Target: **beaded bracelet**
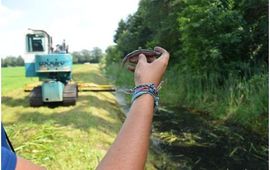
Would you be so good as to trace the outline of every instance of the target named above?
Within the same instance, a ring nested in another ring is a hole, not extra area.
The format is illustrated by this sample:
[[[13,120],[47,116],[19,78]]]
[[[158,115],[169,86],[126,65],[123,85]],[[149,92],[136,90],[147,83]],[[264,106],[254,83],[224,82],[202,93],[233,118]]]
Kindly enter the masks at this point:
[[[156,87],[155,87],[153,83],[146,83],[148,84],[144,84],[136,86],[132,91],[133,91],[132,102],[132,103],[139,97],[144,94],[149,94],[153,96],[154,98],[154,107],[156,111],[158,107],[159,98],[158,95],[158,91]]]

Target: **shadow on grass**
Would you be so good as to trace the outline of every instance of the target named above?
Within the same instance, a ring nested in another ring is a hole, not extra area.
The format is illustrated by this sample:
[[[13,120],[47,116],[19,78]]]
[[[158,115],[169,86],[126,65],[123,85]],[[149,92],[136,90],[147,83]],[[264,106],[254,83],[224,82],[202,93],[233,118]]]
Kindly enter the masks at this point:
[[[28,107],[29,105],[29,100],[28,96],[26,96],[22,98],[14,98],[7,96],[2,96],[1,99],[3,105],[12,106],[10,107],[15,107],[19,106]]]
[[[3,105],[14,107],[21,106],[28,108],[26,107],[32,107],[29,104],[29,95],[27,95],[22,98],[15,98],[8,96],[2,96],[1,99]],[[106,98],[103,96],[105,96],[103,92],[102,91],[98,91],[93,93],[98,93],[98,95],[102,97],[99,97],[99,98],[92,94],[92,92],[80,92],[79,93],[78,101],[85,100],[89,99],[88,98],[90,96],[96,99],[92,99],[94,100],[98,100],[98,102],[107,102],[113,105],[117,105],[118,104],[114,101],[106,100],[101,98]],[[63,104],[61,103],[54,103],[50,104],[45,104],[43,105],[49,108],[53,108],[52,109],[63,106]],[[83,93],[88,93],[87,95],[88,97],[82,96],[80,95]],[[97,103],[96,101],[95,103]]]
[[[112,133],[117,133],[119,129],[119,122],[118,118],[120,110],[118,108],[117,103],[109,102],[103,97],[98,97],[90,93],[90,94],[79,97],[78,105],[74,106],[66,108],[67,107],[46,108],[42,107],[38,108],[33,108],[33,111],[23,111],[17,115],[17,123],[21,122],[26,123],[44,124],[47,122],[52,122],[55,124],[62,126],[69,126],[85,131],[89,131],[90,128],[94,128],[103,132],[109,135]],[[12,98],[8,97],[4,97],[4,102],[2,103],[12,107],[20,106],[23,102],[23,107],[31,107],[22,99],[17,99],[13,100]],[[48,108],[51,112],[51,109],[56,111],[52,113],[45,113]],[[7,122],[6,125],[10,125],[16,122]],[[104,94],[98,94],[102,96]],[[104,102],[108,102],[105,105]],[[63,109],[63,111],[60,110]]]

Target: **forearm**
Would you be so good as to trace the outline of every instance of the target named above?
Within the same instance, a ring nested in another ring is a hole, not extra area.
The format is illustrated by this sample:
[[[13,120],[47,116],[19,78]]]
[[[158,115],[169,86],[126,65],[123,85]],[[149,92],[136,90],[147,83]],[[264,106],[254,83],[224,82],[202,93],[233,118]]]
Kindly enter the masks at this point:
[[[154,105],[154,100],[152,96],[148,94],[145,94],[136,99],[132,105],[130,110],[124,123],[114,143],[100,164],[97,169],[115,169],[119,170],[124,169],[144,169],[144,166],[148,151],[149,142],[149,138],[151,130],[152,121]]]
[[[34,164],[28,160],[24,159],[20,157],[17,157],[17,161],[16,170],[46,170],[46,168],[42,167],[39,166]]]

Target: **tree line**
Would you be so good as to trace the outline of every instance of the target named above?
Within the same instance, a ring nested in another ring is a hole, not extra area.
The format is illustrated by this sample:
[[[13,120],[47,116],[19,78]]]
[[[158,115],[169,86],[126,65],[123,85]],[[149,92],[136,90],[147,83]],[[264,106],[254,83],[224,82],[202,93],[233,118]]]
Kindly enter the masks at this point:
[[[84,50],[72,52],[71,54],[73,57],[73,63],[75,64],[92,63],[99,63],[101,60],[104,54],[103,55],[102,49],[98,48],[99,47],[95,47],[91,50],[83,49]],[[7,67],[20,66],[24,66],[24,59],[20,56],[17,57],[13,56],[7,56],[6,58],[2,58],[1,61],[1,67]]]
[[[99,47],[95,47],[91,50],[84,49],[80,51],[76,51],[71,53],[73,57],[73,63],[75,64],[92,63],[99,63],[101,60],[104,54],[103,55],[102,49],[98,48]]]
[[[227,78],[233,71],[242,74],[254,73],[268,67],[268,0],[170,0],[141,0],[137,11],[126,19],[120,21],[114,37],[114,42],[118,45],[107,48],[107,63],[120,61],[122,56],[140,47],[153,49],[154,46],[158,45],[163,47],[171,53],[170,65],[179,67],[183,72],[191,72],[195,75],[211,74],[214,73],[221,79]]]
[[[13,56],[8,56],[5,58],[1,58],[1,67],[7,67],[20,66],[24,66],[24,59],[20,56],[17,57]]]
[[[124,56],[130,52],[139,48],[153,49],[156,46],[161,46],[168,50],[171,54],[170,61],[165,77],[164,87],[160,92],[161,103],[170,106],[183,106],[210,113],[212,117],[226,120],[230,120],[252,128],[262,133],[267,134],[268,120],[268,77],[269,73],[268,68],[268,41],[269,37],[268,28],[268,0],[141,0],[138,8],[136,12],[125,19],[120,20],[114,38],[116,44],[107,48],[105,61],[107,71],[110,76],[114,73],[115,82],[126,86],[128,81],[133,79],[127,73],[118,68]]]

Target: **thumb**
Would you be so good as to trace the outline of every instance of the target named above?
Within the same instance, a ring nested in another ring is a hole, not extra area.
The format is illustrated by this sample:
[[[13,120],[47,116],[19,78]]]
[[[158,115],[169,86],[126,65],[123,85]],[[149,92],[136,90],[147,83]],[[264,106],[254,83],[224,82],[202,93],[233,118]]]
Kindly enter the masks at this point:
[[[138,63],[139,62],[147,62],[146,56],[144,54],[140,54],[139,57]]]

